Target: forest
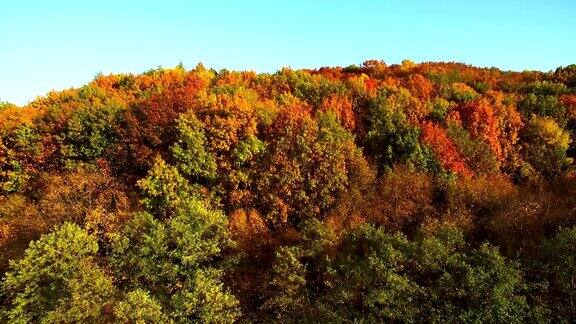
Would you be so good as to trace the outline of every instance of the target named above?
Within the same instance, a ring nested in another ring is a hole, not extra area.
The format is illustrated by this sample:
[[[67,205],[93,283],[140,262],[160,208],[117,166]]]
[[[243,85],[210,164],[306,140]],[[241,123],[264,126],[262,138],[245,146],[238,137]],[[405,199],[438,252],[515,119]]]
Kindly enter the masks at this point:
[[[405,59],[400,65],[372,59],[359,65],[296,70],[286,67],[274,73],[209,69],[203,66],[152,69],[141,74],[100,74],[83,87],[50,92],[23,106],[0,102],[0,323],[80,322],[85,323],[252,323],[332,322],[339,323],[407,322],[567,323],[576,321],[576,140],[576,64],[549,71],[506,71],[451,62],[415,62]]]

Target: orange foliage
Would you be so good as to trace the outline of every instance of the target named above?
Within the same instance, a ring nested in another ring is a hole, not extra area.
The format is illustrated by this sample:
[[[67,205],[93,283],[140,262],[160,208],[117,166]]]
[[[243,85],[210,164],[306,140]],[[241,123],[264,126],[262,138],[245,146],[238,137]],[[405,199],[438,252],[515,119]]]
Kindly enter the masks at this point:
[[[434,194],[431,178],[427,175],[400,168],[396,168],[393,173],[388,174],[375,185],[373,192],[366,196],[366,205],[365,214],[369,222],[384,226],[392,231],[412,230],[419,226],[424,220],[434,216],[434,212],[432,206],[432,202]]]
[[[500,129],[500,133],[498,139],[501,149],[501,156],[498,157],[502,160],[510,159],[516,145],[519,140],[520,131],[523,126],[521,115],[518,111],[513,103],[507,103],[504,93],[497,91],[489,91],[486,96],[491,103],[497,117]]]
[[[568,94],[560,96],[560,100],[562,104],[566,107],[566,110],[568,118],[572,120],[576,120],[576,94]]]
[[[211,147],[216,152],[227,152],[242,138],[256,133],[256,117],[254,114],[254,109],[258,98],[256,94],[246,91],[237,91],[232,94],[222,93],[203,98],[198,102],[198,106],[195,108],[199,119],[205,124],[206,134]]]
[[[0,110],[0,130],[3,132],[8,131],[20,125],[25,124],[31,124],[33,120],[41,114],[40,110],[28,107],[23,108],[17,107],[12,107]]]
[[[376,181],[367,174],[364,179],[356,178],[352,184],[354,188],[340,199],[339,203],[326,217],[325,224],[336,233],[351,230],[365,223],[375,224],[383,227],[392,232],[414,230],[423,222],[435,216],[433,205],[434,193],[433,183],[429,175],[401,167],[397,167],[392,171]]]
[[[468,177],[472,175],[472,173],[468,168],[453,142],[448,136],[442,127],[433,123],[425,123],[422,128],[421,138],[423,143],[429,146],[437,156],[443,168],[463,176]]]
[[[499,159],[503,159],[502,148],[499,139],[501,135],[501,131],[500,124],[493,107],[488,99],[484,98],[480,98],[459,106],[455,110],[451,112],[451,118],[457,120],[462,124],[464,128],[470,132],[472,136],[481,138],[488,144]]]
[[[240,251],[250,251],[261,248],[262,245],[269,244],[271,239],[271,234],[264,220],[257,211],[253,209],[246,211],[243,209],[238,209],[231,213],[228,225],[232,237],[236,242]]]
[[[398,88],[402,86],[402,82],[400,78],[389,76],[391,77],[388,77],[382,81],[382,85],[386,87],[394,88]]]
[[[225,71],[227,72],[219,74],[215,83],[215,86],[241,86],[250,87],[256,78],[257,74],[253,71],[233,72]]]
[[[417,97],[422,100],[430,100],[434,92],[434,86],[431,81],[419,74],[412,74],[404,80],[403,85],[406,88],[410,91],[412,95]]]
[[[87,215],[89,211],[98,210],[102,212],[112,213],[124,211],[130,208],[130,202],[125,194],[121,185],[116,182],[106,170],[98,171],[93,171],[85,169],[80,169],[76,171],[59,175],[53,174],[42,177],[39,186],[41,197],[38,208],[47,221],[53,224],[58,224],[66,221],[84,224]]]
[[[324,100],[322,104],[320,109],[323,111],[329,111],[334,112],[337,117],[342,125],[347,129],[351,131],[355,129],[356,125],[356,118],[353,110],[353,106],[351,101],[349,98],[339,95],[334,94]]]
[[[367,77],[364,81],[365,86],[368,91],[368,93],[374,96],[376,94],[378,85],[378,82],[374,79]]]
[[[153,83],[156,89],[150,97],[137,100],[129,109],[125,109],[122,113],[122,123],[116,126],[116,131],[122,140],[122,145],[118,146],[114,153],[115,158],[122,167],[121,169],[134,170],[144,170],[150,166],[156,149],[163,149],[173,142],[175,135],[175,124],[177,118],[180,114],[196,108],[199,97],[205,89],[205,80],[193,73],[186,73],[182,71],[168,70],[149,78],[158,78],[157,83]]]

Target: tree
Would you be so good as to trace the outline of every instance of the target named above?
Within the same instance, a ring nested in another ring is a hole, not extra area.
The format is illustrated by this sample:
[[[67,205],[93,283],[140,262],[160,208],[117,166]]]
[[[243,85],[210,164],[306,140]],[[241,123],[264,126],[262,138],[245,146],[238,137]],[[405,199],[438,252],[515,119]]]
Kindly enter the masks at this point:
[[[528,120],[533,114],[544,117],[545,116],[554,118],[555,121],[561,125],[565,125],[567,121],[566,112],[566,108],[560,101],[558,96],[554,95],[539,95],[532,93],[530,93],[518,103],[518,109]]]
[[[378,228],[363,226],[345,236],[342,250],[327,273],[327,285],[330,289],[322,303],[333,320],[343,321],[357,319],[372,321],[399,321],[412,322],[417,321],[450,322],[498,321],[504,319],[508,322],[522,322],[527,316],[528,306],[522,292],[524,282],[516,264],[511,263],[499,254],[497,249],[486,243],[475,250],[466,245],[462,232],[448,228],[441,229],[436,234],[411,241],[402,234],[390,235]]]
[[[141,173],[149,168],[154,160],[154,156],[160,153],[165,154],[169,146],[175,142],[177,120],[180,114],[188,112],[198,105],[200,98],[205,96],[209,78],[200,71],[193,71],[187,72],[182,69],[159,69],[146,73],[136,80],[142,90],[140,96],[131,102],[128,109],[124,109],[120,115],[119,121],[114,129],[120,141],[114,148],[111,154],[116,162],[117,169],[120,173],[133,172]]]
[[[131,289],[147,289],[160,304],[165,314],[175,321],[231,322],[239,316],[238,303],[234,296],[225,289],[221,282],[222,269],[219,265],[225,251],[233,245],[227,230],[226,217],[223,213],[207,209],[201,202],[191,198],[181,201],[170,218],[159,220],[147,213],[139,213],[129,222],[115,241],[111,258],[111,263],[117,274],[117,278],[125,278],[127,287]]]
[[[61,173],[42,173],[39,178],[35,180],[35,187],[34,196],[22,194],[11,195],[0,198],[0,223],[6,227],[6,240],[0,240],[1,253],[0,260],[3,268],[10,258],[19,258],[32,240],[37,240],[42,234],[46,234],[66,222],[74,223],[80,226],[96,237],[102,249],[106,249],[109,242],[110,235],[117,230],[129,216],[131,205],[127,191],[105,168],[96,171],[86,167],[81,167],[73,171],[68,171]]]
[[[271,287],[269,290],[271,295],[262,308],[271,313],[273,318],[278,319],[284,319],[308,316],[307,309],[309,305],[306,290],[306,269],[300,260],[301,252],[297,247],[281,247],[276,253],[273,265]]]
[[[548,293],[550,294],[550,308],[553,316],[559,319],[576,319],[576,227],[560,229],[554,237],[544,241],[541,247],[543,258],[540,262],[545,276],[549,278],[550,284]]]
[[[93,164],[97,158],[102,157],[109,146],[113,145],[116,140],[116,135],[114,131],[114,127],[118,122],[119,115],[123,107],[115,106],[104,106],[102,107],[87,107],[76,110],[68,121],[63,131],[59,136],[61,144],[60,150],[66,164],[72,167],[75,163],[84,162]]]
[[[126,323],[136,323],[140,324],[147,323],[162,323],[168,321],[167,317],[163,314],[161,305],[146,291],[141,289],[136,289],[136,290],[128,292],[123,300],[118,303],[115,307],[115,315],[117,320]]]
[[[495,154],[487,143],[480,139],[472,137],[469,132],[461,126],[450,122],[447,129],[447,133],[464,160],[467,167],[477,175],[496,173],[499,168],[499,163]]]
[[[555,80],[561,82],[568,87],[575,88],[576,86],[576,64],[572,64],[564,67],[560,67],[556,69],[553,76]]]
[[[460,106],[452,112],[455,120],[460,123],[470,134],[474,138],[478,138],[486,142],[499,160],[501,160],[503,156],[500,138],[502,130],[499,120],[493,105],[491,103],[487,98],[479,98],[481,99],[471,100]]]
[[[426,159],[426,153],[419,143],[420,132],[417,127],[408,124],[406,115],[403,111],[403,107],[397,103],[396,96],[388,95],[387,91],[382,91],[370,107],[368,118],[368,132],[366,136],[366,149],[376,158],[380,171],[390,170],[391,167],[396,164],[405,164],[412,167],[424,169],[428,167]]]
[[[197,181],[210,181],[216,178],[216,171],[217,167],[215,159],[207,149],[207,141],[203,130],[203,126],[197,118],[191,114],[180,116],[177,122],[178,137],[176,142],[171,148],[171,152],[178,168],[183,174],[191,177]]]
[[[165,215],[171,211],[177,206],[181,204],[193,195],[193,190],[186,179],[180,174],[177,168],[166,163],[161,157],[157,156],[152,167],[145,178],[141,179],[137,182],[137,186],[142,190],[142,203],[146,208],[156,215],[160,216]]]
[[[364,320],[369,321],[414,321],[419,311],[418,300],[422,293],[420,287],[412,280],[401,272],[407,260],[405,254],[414,249],[413,245],[402,235],[389,236],[383,231],[370,226],[363,226],[345,236],[342,249],[337,258],[329,268],[326,285],[329,289],[324,298],[320,301],[327,313],[327,317],[334,321]]]
[[[467,102],[471,101],[479,95],[472,88],[465,84],[460,82],[456,82],[451,84],[448,90],[448,98],[457,102]]]
[[[29,180],[35,176],[37,172],[39,162],[41,162],[42,148],[41,137],[34,125],[26,124],[21,124],[11,129],[0,129],[0,193],[7,193],[16,192],[23,188]]]
[[[567,166],[571,163],[571,159],[567,158],[566,152],[569,147],[570,141],[569,133],[564,130],[550,117],[545,117],[533,116],[528,123],[525,128],[522,135],[524,139],[523,156],[534,168],[545,176],[550,177],[556,177],[561,175]]]
[[[431,147],[431,148],[437,156],[440,163],[445,170],[464,176],[472,176],[471,172],[466,165],[459,151],[443,129],[438,124],[428,123],[422,127],[422,133],[421,138],[423,143]]]
[[[66,223],[52,233],[43,236],[37,241],[31,243],[23,258],[11,263],[10,269],[2,285],[3,291],[8,299],[10,307],[7,313],[8,319],[13,322],[52,322],[56,321],[73,322],[98,321],[107,317],[106,310],[113,299],[115,292],[112,281],[97,264],[95,259],[98,251],[98,245],[96,239],[88,234],[78,226],[70,223]]]
[[[335,94],[336,95],[332,95],[324,100],[320,108],[323,111],[330,111],[334,113],[337,117],[343,127],[350,131],[354,130],[357,124],[356,120],[356,116],[353,109],[353,104],[351,99],[343,96]]]
[[[266,149],[258,166],[259,170],[255,183],[258,196],[257,204],[266,216],[270,225],[278,227],[289,224],[298,226],[305,219],[323,217],[349,185],[349,174],[362,159],[360,152],[353,141],[353,136],[341,126],[333,113],[318,114],[315,120],[306,115],[294,116],[287,113],[279,116],[266,136]]]

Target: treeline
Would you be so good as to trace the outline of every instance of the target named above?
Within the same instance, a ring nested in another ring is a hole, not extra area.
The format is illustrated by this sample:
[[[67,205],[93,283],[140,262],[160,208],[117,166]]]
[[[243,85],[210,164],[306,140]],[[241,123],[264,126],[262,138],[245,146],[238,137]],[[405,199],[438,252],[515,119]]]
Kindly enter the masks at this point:
[[[208,70],[200,64],[191,70],[158,68],[141,74],[100,75],[81,88],[48,93],[23,107],[0,103],[0,322],[10,322],[460,322],[571,322],[576,320],[576,181],[573,162],[576,150],[576,64],[548,72],[508,72],[453,63],[416,63],[406,60],[390,67],[381,61],[368,61],[359,66],[299,70],[283,69],[273,74]]]

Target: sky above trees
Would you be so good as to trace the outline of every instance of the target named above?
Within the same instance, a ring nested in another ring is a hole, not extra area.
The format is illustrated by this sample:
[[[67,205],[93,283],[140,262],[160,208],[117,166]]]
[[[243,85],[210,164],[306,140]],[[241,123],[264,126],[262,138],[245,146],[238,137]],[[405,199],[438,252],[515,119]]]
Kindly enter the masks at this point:
[[[549,70],[573,63],[576,43],[571,40],[576,31],[573,18],[576,13],[576,3],[566,0],[536,1],[528,0],[467,2],[459,1],[211,1],[114,1],[108,0],[92,2],[31,0],[27,1],[7,1],[0,4],[0,100],[23,104],[52,89],[61,89],[84,84],[100,72],[140,72],[159,66],[174,66],[180,62],[190,68],[201,62],[210,67],[272,72],[284,66],[296,68],[358,64],[367,59],[381,59],[396,64],[406,57],[416,61],[457,61],[482,66],[495,66],[505,70]]]

